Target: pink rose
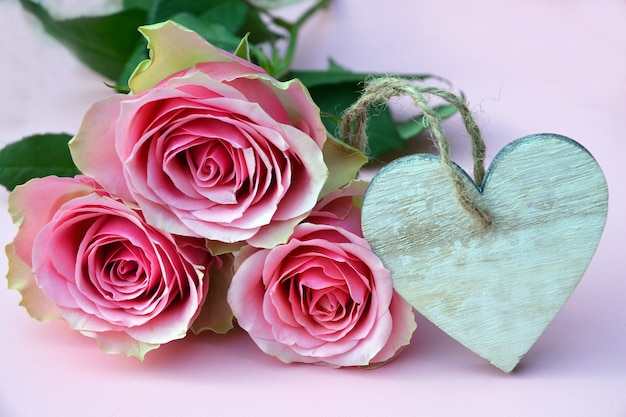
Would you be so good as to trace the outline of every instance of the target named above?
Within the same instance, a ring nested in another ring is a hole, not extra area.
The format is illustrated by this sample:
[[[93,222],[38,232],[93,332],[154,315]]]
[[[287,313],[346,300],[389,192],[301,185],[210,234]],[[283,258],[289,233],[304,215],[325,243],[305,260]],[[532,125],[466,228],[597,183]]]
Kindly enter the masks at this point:
[[[172,233],[206,238],[212,241],[229,243],[246,242],[259,247],[270,247],[287,239],[295,226],[307,216],[315,204],[327,177],[327,170],[321,150],[327,137],[317,107],[300,81],[279,82],[265,73],[262,68],[210,45],[194,33],[172,22],[141,28],[142,33],[148,38],[152,59],[140,65],[131,79],[132,94],[113,96],[95,104],[88,112],[78,133],[71,143],[72,154],[79,169],[94,178],[114,194],[139,205],[148,223]]]
[[[309,219],[316,222],[321,220],[329,224],[306,222],[298,225],[288,242],[270,249],[243,248],[235,261],[236,269],[228,294],[228,300],[240,326],[247,331],[261,349],[285,362],[302,362],[324,364],[331,366],[369,366],[383,363],[393,358],[401,348],[409,343],[415,324],[412,307],[393,290],[390,273],[360,235],[360,229],[350,231],[359,210],[353,205],[353,195],[363,191],[363,185],[349,186],[347,192],[337,191],[321,202]],[[337,225],[342,219],[347,219],[348,229]]]
[[[146,353],[162,344],[184,337],[198,316],[209,287],[209,271],[221,267],[222,259],[210,256],[203,239],[171,235],[146,224],[140,212],[111,197],[90,179],[80,176],[76,178],[47,177],[32,180],[14,189],[9,198],[9,210],[19,229],[14,241],[7,249],[10,270],[8,276],[10,286],[21,291],[23,298],[22,303],[36,319],[46,320],[63,317],[73,329],[96,339],[104,351],[143,358]],[[232,315],[222,319],[232,323]]]

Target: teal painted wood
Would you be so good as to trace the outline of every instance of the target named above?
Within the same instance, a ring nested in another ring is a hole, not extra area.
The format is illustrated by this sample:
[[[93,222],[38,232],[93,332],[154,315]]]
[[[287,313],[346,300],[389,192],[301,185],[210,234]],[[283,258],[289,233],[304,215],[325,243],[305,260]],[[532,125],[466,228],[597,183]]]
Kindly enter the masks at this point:
[[[506,146],[494,159],[488,170],[483,184],[479,187],[465,174],[464,179],[493,218],[493,225],[485,229],[460,206],[452,183],[442,171],[438,157],[430,155],[413,155],[399,159],[386,166],[374,177],[364,197],[362,216],[363,233],[373,249],[391,271],[395,289],[422,314],[455,339],[505,372],[510,372],[533,345],[569,298],[585,271],[597,247],[605,224],[608,205],[608,192],[605,178],[599,166],[589,152],[573,140],[557,135],[541,134],[521,138]]]

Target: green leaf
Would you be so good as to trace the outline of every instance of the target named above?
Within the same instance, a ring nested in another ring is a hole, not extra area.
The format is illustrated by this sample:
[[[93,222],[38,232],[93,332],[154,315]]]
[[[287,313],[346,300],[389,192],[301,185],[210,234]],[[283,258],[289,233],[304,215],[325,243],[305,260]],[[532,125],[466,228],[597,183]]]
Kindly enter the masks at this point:
[[[73,162],[69,151],[68,142],[72,136],[64,133],[58,134],[45,134],[29,136],[17,142],[8,145],[0,150],[0,183],[9,190],[33,178],[54,175],[65,177],[72,177],[80,173]]]
[[[207,22],[218,23],[227,28],[229,32],[234,33],[243,25],[249,7],[246,3],[239,0],[158,0],[153,2],[153,6],[149,14],[148,19],[150,23],[157,23],[169,19],[173,16],[183,13],[187,13],[195,16]]]
[[[246,20],[247,15],[250,8],[246,3],[240,0],[221,0],[213,3],[215,3],[212,7],[203,12],[200,16],[203,20],[209,21],[214,23],[218,23],[228,28],[231,32],[236,33],[240,30]]]
[[[123,8],[126,9],[138,9],[147,11],[151,10],[152,7],[155,1],[156,0],[124,0],[123,3]]]
[[[403,149],[407,148],[407,143],[398,133],[395,122],[388,108],[386,106],[381,110],[370,109],[368,112],[369,118],[369,122],[367,131],[369,148],[369,156],[372,158],[377,158],[391,151]]]
[[[142,10],[135,9],[122,11],[111,15],[94,17],[85,17],[61,20],[55,20],[41,5],[29,0],[20,0],[23,7],[38,18],[47,32],[69,48],[80,60],[97,72],[111,80],[117,80],[134,49],[137,41],[140,37],[137,28],[144,23],[146,13]]]
[[[254,45],[266,42],[274,42],[282,36],[272,31],[262,18],[259,11],[253,8],[248,8],[243,25],[239,28],[238,35],[242,36],[246,33],[250,33],[249,41]]]
[[[171,20],[182,25],[195,32],[206,39],[209,42],[215,46],[230,51],[234,51],[238,46],[241,40],[241,37],[236,35],[223,25],[201,19],[189,13],[185,12],[170,17]]]
[[[297,71],[299,70],[292,71],[287,74],[287,78],[298,78],[309,88],[321,85],[335,84],[347,82],[356,83],[361,83],[367,79],[379,77],[387,75],[378,73],[361,73],[353,72],[337,64],[334,60],[329,59],[329,68],[325,70]],[[424,80],[432,77],[432,75],[426,74],[394,74],[395,76],[414,80]]]
[[[122,71],[117,80],[117,86],[128,87],[128,82],[132,74],[139,63],[149,58],[149,54],[147,46],[147,41],[143,37],[137,40],[136,46],[133,52],[128,59]]]
[[[256,7],[264,9],[274,9],[305,1],[306,0],[249,0],[247,1]]]
[[[416,136],[428,128],[424,121],[424,115],[421,114],[406,121],[396,122],[396,128],[400,137],[405,140],[407,140]],[[450,104],[438,106],[433,108],[441,121],[455,114],[457,110],[455,106]]]
[[[292,71],[287,74],[287,78],[299,78],[309,90],[314,101],[320,108],[322,113],[330,116],[322,119],[329,132],[337,135],[338,122],[346,109],[359,99],[365,80],[388,75],[376,73],[358,73],[352,72],[339,65],[334,60],[329,60],[329,66],[327,70],[313,71]],[[382,105],[368,109],[368,116],[369,123],[367,133],[370,158],[377,158],[391,151],[407,148],[406,140],[418,134],[424,130],[423,121],[421,115],[409,121],[403,122],[395,122],[387,106]],[[442,120],[455,113],[456,109],[452,106],[445,105],[434,108]],[[425,80],[434,76],[427,74],[394,74],[394,76],[412,80]]]
[[[359,98],[362,87],[359,82],[344,82],[332,84],[323,84],[310,88],[309,91],[315,103],[319,106],[322,113],[327,113],[333,116],[322,119],[328,131],[339,136],[337,120],[341,119],[343,112]],[[368,109],[369,121],[367,132],[368,136],[369,158],[375,158],[392,150],[405,148],[407,143],[399,136],[390,112],[386,105],[378,108],[372,108]]]
[[[289,75],[299,79],[307,86],[314,101],[320,108],[322,112],[333,116],[323,118],[324,125],[331,134],[341,135],[337,132],[338,122],[345,110],[359,98],[365,80],[378,74],[354,73],[339,66],[331,61],[328,71],[293,71]],[[368,157],[376,158],[392,150],[405,148],[406,144],[398,132],[391,114],[386,105],[378,108],[368,110],[369,121],[367,133],[368,137]],[[413,77],[426,77],[417,75]]]

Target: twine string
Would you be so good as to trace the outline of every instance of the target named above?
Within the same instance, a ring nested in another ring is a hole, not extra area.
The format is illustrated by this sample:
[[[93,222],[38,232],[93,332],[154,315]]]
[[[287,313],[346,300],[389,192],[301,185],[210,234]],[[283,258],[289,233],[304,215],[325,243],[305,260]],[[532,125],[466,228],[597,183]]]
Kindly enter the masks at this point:
[[[367,127],[368,119],[367,110],[372,106],[386,103],[391,97],[407,96],[411,98],[416,106],[422,110],[424,124],[429,127],[439,151],[442,168],[454,184],[458,199],[461,205],[484,227],[491,225],[493,220],[489,212],[477,202],[478,193],[469,187],[462,174],[454,165],[451,159],[449,143],[443,131],[440,119],[435,110],[429,106],[425,94],[437,96],[455,106],[459,112],[472,143],[473,171],[474,180],[480,187],[485,175],[484,163],[485,153],[485,144],[479,129],[464,99],[446,90],[430,86],[416,86],[405,80],[393,77],[383,77],[368,81],[359,99],[345,111],[340,123],[339,129],[345,141],[366,154],[368,147]]]

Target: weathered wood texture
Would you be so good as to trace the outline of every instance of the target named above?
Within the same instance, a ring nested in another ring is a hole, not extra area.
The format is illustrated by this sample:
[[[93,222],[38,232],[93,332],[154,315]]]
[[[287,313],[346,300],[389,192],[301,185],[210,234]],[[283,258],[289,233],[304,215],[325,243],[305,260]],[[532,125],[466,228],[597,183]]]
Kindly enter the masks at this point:
[[[495,222],[485,229],[461,207],[450,179],[443,174],[438,157],[430,155],[414,155],[399,159],[384,167],[372,181],[365,195],[363,206],[363,232],[373,249],[391,271],[396,290],[422,314],[455,339],[505,372],[510,372],[536,341],[569,298],[590,262],[600,239],[607,215],[608,191],[604,175],[593,157],[580,144],[561,136],[544,134],[528,136],[510,143],[495,157],[480,188],[465,174],[467,181]]]

